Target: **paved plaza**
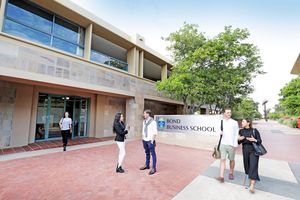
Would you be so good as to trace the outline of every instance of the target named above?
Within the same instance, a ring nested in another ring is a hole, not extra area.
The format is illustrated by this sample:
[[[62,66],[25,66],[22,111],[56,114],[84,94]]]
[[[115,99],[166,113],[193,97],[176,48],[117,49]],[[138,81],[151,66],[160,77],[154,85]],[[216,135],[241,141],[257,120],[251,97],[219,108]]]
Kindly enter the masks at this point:
[[[100,199],[125,199],[131,200],[138,199],[152,199],[165,200],[169,199],[180,200],[216,199],[279,199],[300,199],[300,159],[299,155],[300,149],[300,130],[288,128],[273,121],[268,122],[258,121],[256,127],[261,131],[263,142],[269,153],[261,158],[259,171],[261,180],[257,185],[256,194],[250,194],[243,184],[244,178],[241,148],[239,148],[236,163],[235,180],[229,181],[225,176],[225,183],[221,184],[213,178],[218,175],[219,161],[212,158],[210,151],[183,147],[158,143],[157,147],[158,161],[158,171],[154,176],[149,176],[146,171],[138,170],[144,163],[144,154],[141,140],[131,140],[126,143],[127,154],[124,162],[125,174],[115,174],[118,148],[113,141],[107,141],[96,143],[71,146],[66,153],[57,148],[3,155],[0,158],[0,199],[7,200],[31,199],[56,200],[65,199],[69,200]]]

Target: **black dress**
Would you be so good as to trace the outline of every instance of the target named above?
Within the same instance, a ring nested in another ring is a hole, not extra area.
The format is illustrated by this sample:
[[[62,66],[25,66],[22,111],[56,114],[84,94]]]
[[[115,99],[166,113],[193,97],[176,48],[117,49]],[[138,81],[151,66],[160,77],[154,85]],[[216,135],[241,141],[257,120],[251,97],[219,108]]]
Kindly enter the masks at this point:
[[[259,144],[262,142],[259,131],[257,129],[247,128],[249,129],[245,128],[240,130],[239,135],[244,137],[246,138],[238,142],[243,145],[243,156],[244,168],[245,172],[249,177],[249,179],[256,180],[260,180],[258,173],[259,156],[257,156],[255,155],[255,151],[251,142],[246,139],[247,137],[251,137],[251,135],[256,139],[258,144]],[[255,136],[253,132],[253,130],[255,132]]]
[[[129,132],[126,130],[125,129],[125,124],[122,122],[117,122],[116,124],[115,122],[113,129],[116,134],[115,141],[121,142],[125,142],[123,141],[127,138],[126,137],[125,135]]]

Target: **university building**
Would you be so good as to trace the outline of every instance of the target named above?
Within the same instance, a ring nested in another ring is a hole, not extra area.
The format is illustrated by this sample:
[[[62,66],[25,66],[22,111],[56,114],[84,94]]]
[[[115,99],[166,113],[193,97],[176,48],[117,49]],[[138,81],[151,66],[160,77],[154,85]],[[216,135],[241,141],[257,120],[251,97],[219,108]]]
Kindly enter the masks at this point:
[[[125,114],[126,122],[131,126],[129,138],[140,137],[142,128],[142,114],[144,109],[152,109],[154,114],[180,114],[182,110],[182,104],[165,97],[155,89],[155,81],[167,79],[172,63],[160,54],[145,45],[145,39],[138,35],[135,39],[110,24],[100,19],[68,0],[0,0],[0,131],[0,148],[17,147],[40,141],[54,140],[60,138],[59,122],[65,111],[69,112],[73,121],[73,137],[95,137],[99,138],[112,136],[112,123],[115,113],[120,111]]]

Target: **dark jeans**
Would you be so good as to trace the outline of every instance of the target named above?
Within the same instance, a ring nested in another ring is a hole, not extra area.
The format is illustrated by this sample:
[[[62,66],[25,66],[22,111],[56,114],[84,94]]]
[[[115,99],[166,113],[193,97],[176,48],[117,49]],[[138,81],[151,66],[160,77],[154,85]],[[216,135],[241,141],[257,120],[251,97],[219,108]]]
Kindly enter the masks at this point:
[[[62,139],[63,145],[63,146],[67,146],[68,141],[68,137],[70,133],[70,130],[61,130]]]
[[[153,144],[152,145],[151,141],[144,141],[143,139],[143,146],[145,150],[146,158],[146,164],[144,164],[148,167],[150,167],[150,153],[152,157],[152,167],[156,172],[156,163],[157,161],[155,149],[155,140]]]

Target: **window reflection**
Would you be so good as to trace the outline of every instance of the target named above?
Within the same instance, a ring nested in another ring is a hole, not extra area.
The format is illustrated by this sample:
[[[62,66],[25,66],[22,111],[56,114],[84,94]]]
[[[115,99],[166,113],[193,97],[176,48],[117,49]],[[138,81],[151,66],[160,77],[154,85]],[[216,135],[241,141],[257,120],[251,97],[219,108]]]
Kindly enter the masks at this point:
[[[21,1],[14,0],[10,0],[7,9],[6,13],[7,17],[15,21],[31,27],[44,32],[50,34],[52,29],[52,23],[53,15],[50,14],[36,8],[32,6],[25,2]]]
[[[80,30],[81,28],[57,17],[55,19],[54,30],[53,32],[55,36],[59,36],[58,37],[70,42],[77,44],[83,45],[83,31]]]
[[[65,20],[49,12],[45,11],[34,5],[30,2],[22,0],[9,0],[6,9],[3,31],[12,35],[16,36],[47,45],[83,57],[84,39],[84,29],[81,27]]]
[[[128,71],[128,65],[127,63],[117,59],[101,53],[96,51],[92,50],[90,59],[93,61],[104,64],[110,66],[126,71]]]
[[[50,45],[51,43],[51,36],[35,30],[14,22],[10,20],[6,19],[5,18],[4,27],[4,32],[8,33],[12,35],[20,37],[37,42],[47,45]]]
[[[52,46],[59,49],[75,54],[82,56],[83,56],[83,50],[80,50],[80,48],[78,46],[73,44],[60,39],[54,37],[53,40]]]

